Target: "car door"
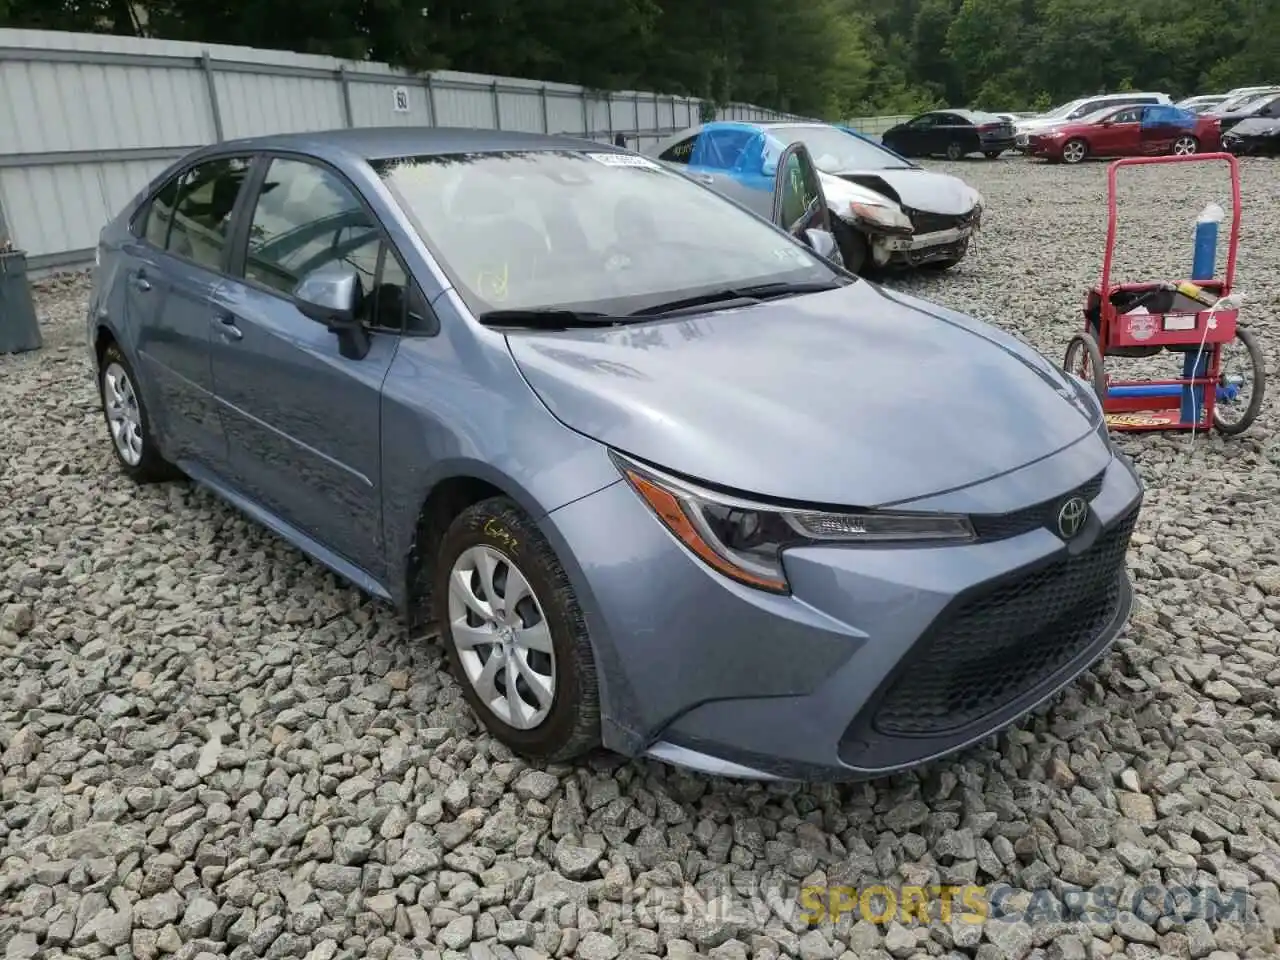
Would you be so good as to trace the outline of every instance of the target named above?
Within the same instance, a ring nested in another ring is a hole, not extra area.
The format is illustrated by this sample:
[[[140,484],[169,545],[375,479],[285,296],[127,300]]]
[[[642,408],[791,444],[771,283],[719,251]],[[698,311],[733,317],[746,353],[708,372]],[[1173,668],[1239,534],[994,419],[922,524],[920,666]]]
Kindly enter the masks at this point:
[[[958,144],[963,153],[975,152],[978,148],[978,137],[975,126],[967,119],[957,114],[943,113],[937,115],[929,136],[929,152],[935,154],[945,154],[952,143]]]
[[[793,236],[808,243],[807,231],[820,230],[830,234],[832,229],[830,209],[824,194],[818,169],[805,145],[799,142],[788,145],[782,152],[778,164],[773,192],[774,201],[772,221]]]
[[[905,156],[916,157],[927,155],[929,138],[937,118],[934,114],[923,114],[912,119],[898,129],[897,135],[893,138],[892,149]]]
[[[213,380],[229,442],[231,474],[239,491],[279,519],[378,580],[385,572],[381,525],[381,387],[399,343],[403,314],[386,314],[383,297],[390,280],[405,287],[405,272],[355,187],[335,169],[309,158],[280,155],[262,157],[249,202],[244,204],[228,281],[218,290],[215,334],[211,348]],[[355,269],[368,296],[363,299],[370,349],[361,357],[344,356],[336,334],[302,314],[290,296],[297,283],[312,270],[343,262]]]
[[[140,365],[139,375],[153,423],[168,458],[182,464],[193,461],[218,474],[227,468],[228,442],[213,391],[211,359],[211,324],[214,314],[214,298],[224,278],[233,213],[250,170],[250,156],[211,157],[175,174],[154,194],[135,219],[133,239],[124,246],[128,260],[125,311]]]
[[[1094,125],[1094,129],[1090,137],[1090,151],[1096,156],[1127,156],[1136,155],[1140,149],[1140,120],[1143,106],[1130,106],[1117,111]]]
[[[1145,155],[1163,155],[1171,152],[1175,141],[1181,134],[1194,132],[1194,121],[1189,114],[1175,107],[1162,105],[1135,106],[1139,120],[1139,142],[1138,153]]]

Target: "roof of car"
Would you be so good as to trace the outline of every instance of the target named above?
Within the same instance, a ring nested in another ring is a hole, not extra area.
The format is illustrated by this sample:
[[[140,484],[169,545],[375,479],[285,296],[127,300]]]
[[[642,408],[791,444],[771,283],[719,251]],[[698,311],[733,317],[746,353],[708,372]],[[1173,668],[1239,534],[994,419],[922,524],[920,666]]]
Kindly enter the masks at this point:
[[[338,151],[369,160],[389,159],[394,157],[439,155],[462,152],[483,153],[517,150],[590,150],[608,152],[620,151],[615,146],[572,136],[454,127],[395,126],[391,127],[359,127],[251,137],[217,144],[220,149]]]

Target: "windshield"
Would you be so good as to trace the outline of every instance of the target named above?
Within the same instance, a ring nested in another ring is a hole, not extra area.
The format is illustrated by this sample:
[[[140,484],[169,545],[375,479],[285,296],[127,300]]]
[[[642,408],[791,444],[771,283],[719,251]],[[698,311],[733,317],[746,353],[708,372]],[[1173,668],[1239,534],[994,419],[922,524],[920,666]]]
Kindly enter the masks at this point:
[[[872,143],[833,127],[807,126],[770,127],[768,133],[776,142],[775,147],[780,153],[780,148],[795,142],[803,143],[811,155],[816,166],[824,172],[833,173],[854,170],[889,169],[907,169],[910,165],[900,158]]]
[[[702,291],[761,284],[832,282],[838,275],[821,258],[750,213],[681,175],[635,154],[567,150],[439,155],[375,162],[374,167],[392,190],[469,309],[477,315],[493,311],[568,310],[619,315]]]
[[[1275,95],[1275,90],[1266,92],[1254,92],[1241,95],[1235,98],[1222,102],[1217,109],[1223,112],[1230,112],[1256,105],[1260,101]]]
[[[1087,102],[1083,100],[1075,100],[1070,102],[1063,104],[1041,115],[1042,118],[1047,119],[1065,118],[1078,107]]]

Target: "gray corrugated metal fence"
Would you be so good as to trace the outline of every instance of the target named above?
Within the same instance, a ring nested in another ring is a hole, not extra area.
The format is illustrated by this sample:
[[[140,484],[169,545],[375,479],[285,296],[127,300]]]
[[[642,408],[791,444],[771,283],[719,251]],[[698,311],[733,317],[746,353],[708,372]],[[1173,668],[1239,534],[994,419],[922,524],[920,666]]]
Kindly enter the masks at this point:
[[[570,134],[604,141],[626,132],[630,145],[642,147],[699,121],[700,100],[633,91],[593,92],[577,86],[454,72],[410,75],[381,64],[247,48],[87,34],[0,29],[0,225],[6,224],[14,244],[27,251],[32,270],[91,261],[100,228],[147,181],[188,149],[218,140],[267,133],[395,124],[481,127]],[[737,103],[720,112],[721,119],[777,120],[779,113]]]

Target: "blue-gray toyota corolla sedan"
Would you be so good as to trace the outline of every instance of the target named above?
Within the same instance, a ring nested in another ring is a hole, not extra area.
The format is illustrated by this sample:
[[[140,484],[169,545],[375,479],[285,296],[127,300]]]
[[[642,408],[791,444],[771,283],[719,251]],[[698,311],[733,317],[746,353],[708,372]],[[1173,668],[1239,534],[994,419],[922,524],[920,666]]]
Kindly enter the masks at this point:
[[[1132,599],[1124,556],[1143,496],[1133,465],[1111,448],[1095,394],[1017,340],[966,316],[855,278],[819,255],[821,231],[781,228],[638,154],[569,138],[457,129],[361,129],[232,141],[194,151],[159,176],[102,231],[87,328],[107,426],[122,470],[140,482],[184,475],[205,486],[364,590],[399,607],[418,637],[435,624],[470,704],[494,736],[528,758],[571,759],[597,746],[732,776],[857,779],[911,766],[988,737],[1052,695],[1100,657],[1123,627]],[[801,188],[815,176],[800,153],[779,172],[802,192],[792,214],[819,209]]]

